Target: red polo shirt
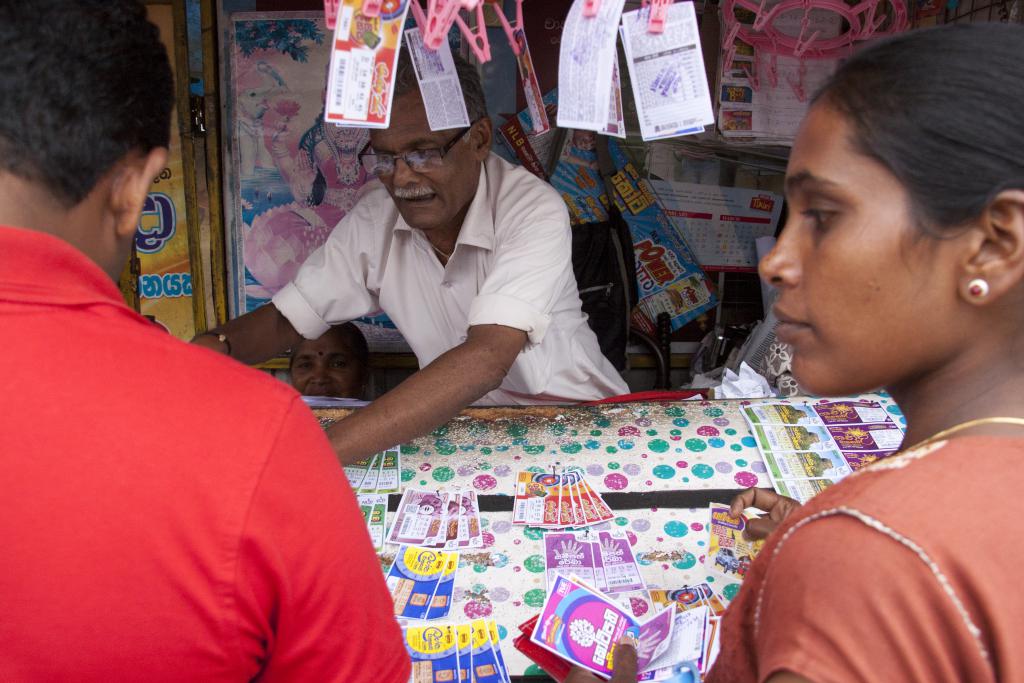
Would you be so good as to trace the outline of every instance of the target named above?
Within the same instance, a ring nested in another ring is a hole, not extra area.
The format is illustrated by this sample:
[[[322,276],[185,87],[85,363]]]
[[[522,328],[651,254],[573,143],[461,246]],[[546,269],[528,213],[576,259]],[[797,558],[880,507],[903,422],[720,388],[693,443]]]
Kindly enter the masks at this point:
[[[356,503],[323,433],[294,390],[240,364],[171,338],[126,307],[112,281],[88,258],[61,240],[36,232],[0,226],[0,656],[0,681],[364,681],[405,683],[409,665],[382,576]]]

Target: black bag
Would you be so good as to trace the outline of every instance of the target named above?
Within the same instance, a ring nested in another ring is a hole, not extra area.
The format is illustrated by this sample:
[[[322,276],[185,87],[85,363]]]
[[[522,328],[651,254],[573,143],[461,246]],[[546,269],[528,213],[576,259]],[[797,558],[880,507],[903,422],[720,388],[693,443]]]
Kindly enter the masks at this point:
[[[636,289],[631,241],[624,241],[623,224],[614,218],[610,221],[572,226],[572,264],[582,302],[583,312],[587,314],[589,325],[596,335],[602,352],[618,371],[626,368],[626,351],[629,335],[630,313],[635,302]]]

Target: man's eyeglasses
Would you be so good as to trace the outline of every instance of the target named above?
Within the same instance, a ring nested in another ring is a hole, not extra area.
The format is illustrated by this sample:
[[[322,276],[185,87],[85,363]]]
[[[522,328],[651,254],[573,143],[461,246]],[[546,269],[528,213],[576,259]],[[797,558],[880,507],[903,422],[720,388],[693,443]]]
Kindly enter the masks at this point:
[[[397,159],[401,159],[415,172],[423,172],[441,167],[446,154],[472,129],[474,122],[469,127],[464,129],[451,140],[442,147],[416,150],[401,154],[388,154],[364,151],[369,147],[369,143],[358,156],[361,163],[366,172],[373,176],[386,176],[394,173]]]

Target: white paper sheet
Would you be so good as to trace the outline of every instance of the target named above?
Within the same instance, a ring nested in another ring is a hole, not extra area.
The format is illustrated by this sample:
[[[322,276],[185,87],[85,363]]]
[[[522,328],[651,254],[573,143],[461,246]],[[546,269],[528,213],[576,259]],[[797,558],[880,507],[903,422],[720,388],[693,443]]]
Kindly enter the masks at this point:
[[[603,0],[597,17],[583,17],[584,0],[575,0],[565,21],[561,38],[559,72],[559,96],[557,122],[559,127],[601,132],[608,124],[614,65],[616,58],[616,31],[625,0]]]
[[[622,36],[643,140],[652,140],[702,132],[705,125],[715,122],[704,65],[695,10],[692,2],[678,2],[668,6],[664,33],[652,34],[647,31],[649,9],[636,10],[622,15]]]
[[[429,127],[433,131],[468,127],[470,123],[461,86],[459,82],[450,47],[447,41],[443,41],[437,50],[429,50],[424,46],[422,36],[418,27],[405,30],[404,38],[409,49],[427,115]]]
[[[626,138],[626,133],[622,101],[620,76],[617,62],[613,64],[613,74],[611,90],[609,101],[608,122],[600,132],[606,135],[610,135],[621,138]]]

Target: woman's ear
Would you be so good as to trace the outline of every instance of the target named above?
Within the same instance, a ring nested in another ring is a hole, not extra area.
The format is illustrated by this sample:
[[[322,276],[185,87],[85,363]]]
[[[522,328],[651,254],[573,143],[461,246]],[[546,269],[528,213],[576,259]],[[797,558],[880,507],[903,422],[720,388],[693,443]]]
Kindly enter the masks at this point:
[[[963,265],[960,285],[961,295],[969,302],[982,305],[997,300],[1016,289],[1024,280],[1024,190],[1014,189],[1001,191],[986,208],[972,230],[971,245],[966,261]]]

